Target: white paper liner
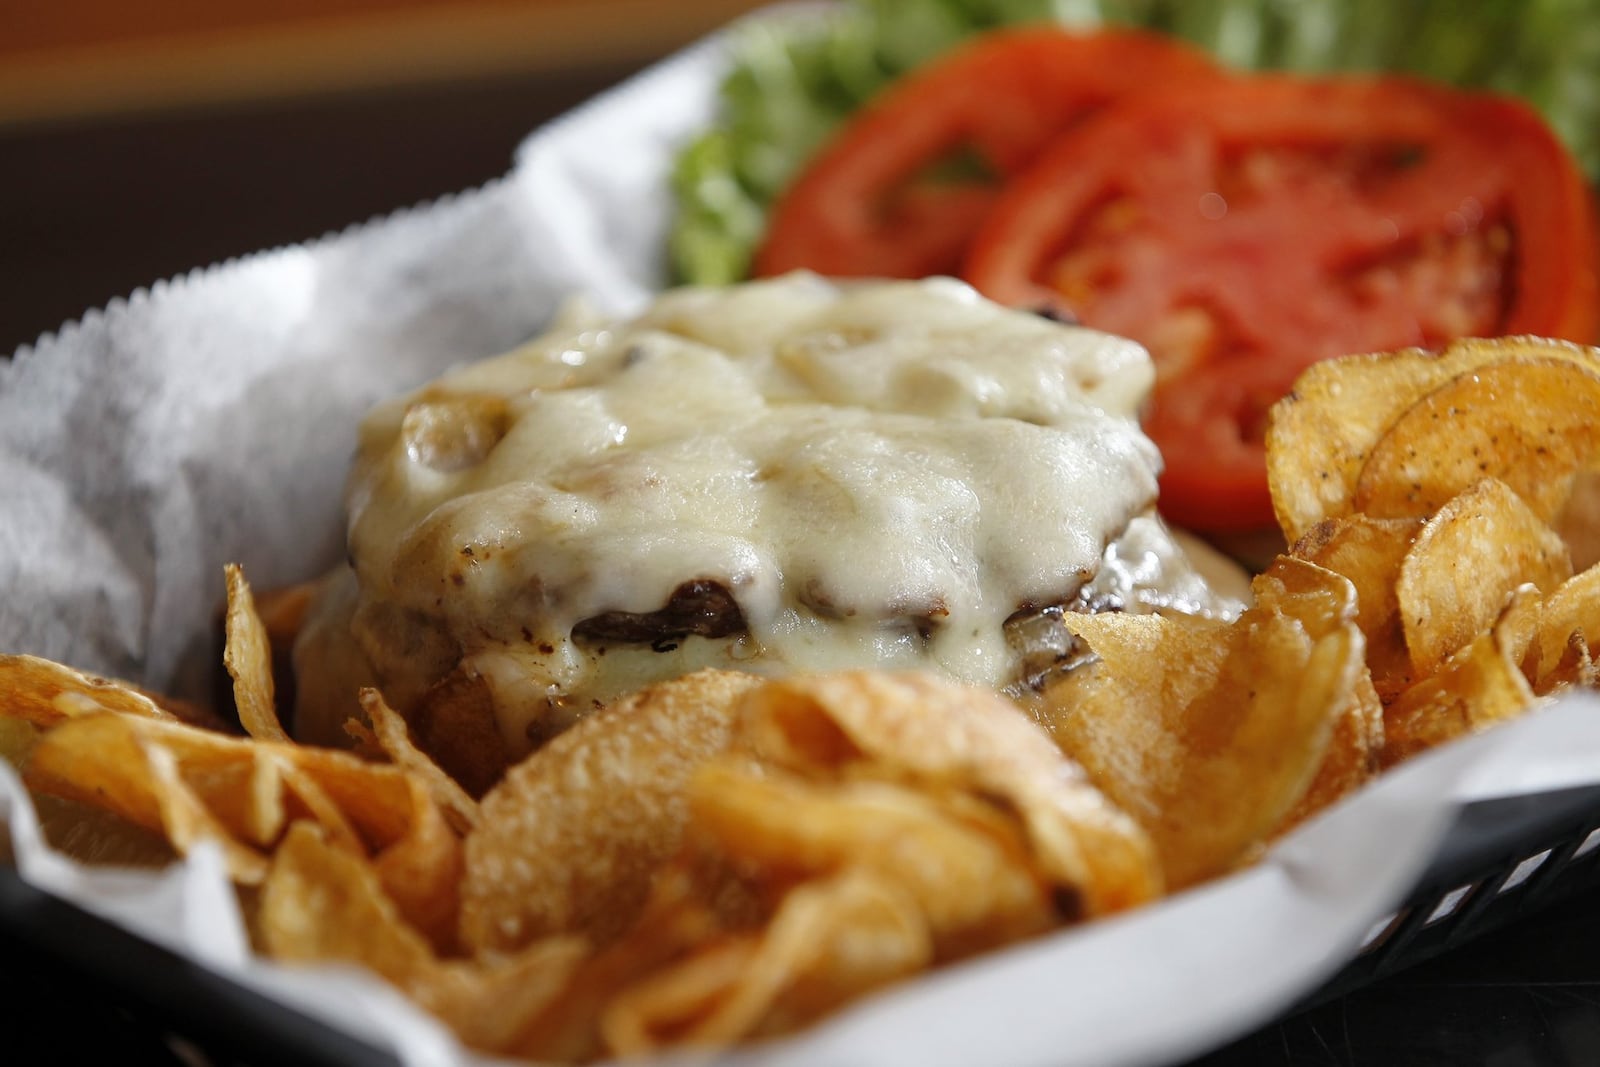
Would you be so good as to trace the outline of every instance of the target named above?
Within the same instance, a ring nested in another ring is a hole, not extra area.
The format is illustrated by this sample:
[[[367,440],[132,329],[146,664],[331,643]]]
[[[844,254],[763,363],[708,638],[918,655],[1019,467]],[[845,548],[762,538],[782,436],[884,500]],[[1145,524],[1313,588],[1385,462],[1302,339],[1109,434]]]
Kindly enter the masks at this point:
[[[607,309],[626,311],[659,287],[668,210],[665,177],[673,150],[709,118],[726,47],[721,36],[666,62],[528,138],[503,181],[306,246],[271,252],[157,285],[21,350],[0,375],[0,651],[33,653],[181,693],[202,693],[218,659],[215,630],[224,562],[240,560],[259,589],[318,574],[341,553],[340,489],[359,416],[368,405],[462,361],[500,352],[535,332],[565,296],[583,292]],[[800,1037],[727,1056],[730,1064],[1151,1065],[1196,1055],[1269,1019],[1334,971],[1401,899],[1434,850],[1458,802],[1600,782],[1600,701],[1578,696],[1528,719],[1417,759],[1297,832],[1254,869],[1128,915],[1054,936],[911,983],[859,1005]],[[23,878],[417,1065],[487,1062],[462,1051],[450,1035],[373,978],[342,968],[287,969],[252,958],[218,853],[206,848],[162,874],[82,869],[43,848],[24,789],[0,763],[0,809]]]

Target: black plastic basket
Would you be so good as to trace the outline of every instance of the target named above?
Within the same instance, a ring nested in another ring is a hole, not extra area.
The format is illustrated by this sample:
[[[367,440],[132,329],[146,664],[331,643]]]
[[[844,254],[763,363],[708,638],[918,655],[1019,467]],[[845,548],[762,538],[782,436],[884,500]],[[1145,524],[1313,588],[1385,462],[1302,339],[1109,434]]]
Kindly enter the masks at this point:
[[[1555,902],[1600,885],[1600,787],[1587,787],[1477,802],[1464,806],[1442,843],[1438,854],[1400,909],[1373,927],[1355,958],[1300,1006],[1305,1007],[1339,996],[1466,943]]]

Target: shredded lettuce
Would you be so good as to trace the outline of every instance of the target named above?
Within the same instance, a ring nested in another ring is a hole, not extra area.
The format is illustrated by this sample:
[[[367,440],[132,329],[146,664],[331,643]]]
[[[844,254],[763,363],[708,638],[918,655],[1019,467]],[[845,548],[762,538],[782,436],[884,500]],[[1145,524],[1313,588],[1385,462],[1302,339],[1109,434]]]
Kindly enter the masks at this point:
[[[977,33],[1002,26],[1047,21],[1080,28],[1111,24],[1159,30],[1187,39],[1237,68],[1303,71],[1404,71],[1467,87],[1488,88],[1520,96],[1541,111],[1593,179],[1600,178],[1600,0],[1487,0],[1466,6],[1455,0],[850,0],[841,4],[750,23],[735,43],[735,62],[722,87],[722,114],[717,124],[682,149],[671,180],[678,207],[668,249],[675,280],[721,285],[745,278],[769,206],[827,136],[885,84]]]

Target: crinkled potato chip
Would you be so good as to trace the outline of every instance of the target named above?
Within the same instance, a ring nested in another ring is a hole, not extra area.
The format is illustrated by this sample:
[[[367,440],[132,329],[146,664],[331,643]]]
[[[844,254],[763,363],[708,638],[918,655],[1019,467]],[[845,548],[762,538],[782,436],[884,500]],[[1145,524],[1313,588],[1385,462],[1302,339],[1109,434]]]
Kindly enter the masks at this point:
[[[1534,692],[1541,696],[1549,695],[1568,688],[1600,688],[1600,672],[1587,641],[1581,632],[1573,632],[1561,657],[1554,662],[1540,667],[1541,673],[1533,680]],[[1524,674],[1528,674],[1528,666],[1525,660]]]
[[[134,739],[144,758],[142,766],[151,796],[159,810],[161,830],[179,854],[186,854],[203,842],[211,842],[220,848],[231,878],[238,884],[257,885],[265,875],[266,860],[261,853],[240,842],[222,823],[181,773],[177,758],[170,748],[154,743],[148,737]]]
[[[203,840],[214,840],[223,851],[231,877],[244,884],[258,884],[266,869],[265,857],[241,841],[239,835],[216,815],[179,772],[178,761],[169,749],[153,741],[143,728],[153,724],[181,731],[190,728],[154,720],[102,712],[65,721],[39,739],[28,760],[25,777],[30,787],[62,798],[101,807],[137,825],[162,834],[181,855]]]
[[[266,870],[266,853],[290,822],[311,818],[348,850],[371,855],[391,894],[411,921],[441,945],[453,942],[462,846],[421,780],[397,767],[366,762],[344,752],[230,737],[169,721],[105,713],[64,721],[39,739],[28,759],[25,778],[34,789],[108,809],[136,824],[163,834],[181,854],[203,839],[216,839],[227,855],[231,876],[242,885],[258,884]]]
[[[1373,449],[1402,414],[1427,395],[1464,373],[1496,362],[1527,359],[1573,363],[1585,368],[1600,368],[1600,357],[1594,350],[1565,342],[1526,337],[1457,340],[1437,354],[1421,350],[1348,357],[1314,364],[1298,379],[1292,392],[1273,408],[1266,436],[1269,484],[1279,524],[1292,544],[1322,519],[1352,514],[1360,475]]]
[[[1402,563],[1395,589],[1414,679],[1425,679],[1455,652],[1489,630],[1518,586],[1530,582],[1543,591],[1552,591],[1571,575],[1571,565],[1564,543],[1514,491],[1495,479],[1484,479],[1451,500],[1426,522]]]
[[[675,1043],[713,1045],[792,1030],[853,996],[927,968],[1132,902],[1131,894],[1156,892],[1159,876],[1143,832],[1109,805],[1019,709],[987,692],[929,676],[864,672],[788,679],[763,684],[744,697],[728,747],[696,769],[687,786],[690,816],[682,850],[662,870],[638,923],[586,966],[570,992],[549,1010],[522,1050],[548,1056],[644,1052]],[[1127,838],[1116,847],[1142,861],[1139,878],[1084,862],[1088,840],[1114,829]],[[621,990],[609,999],[598,991],[608,981]]]
[[[233,681],[234,700],[240,722],[247,734],[259,740],[286,742],[290,740],[278,717],[275,701],[271,642],[265,625],[257,613],[251,589],[240,566],[229,563],[225,568],[227,599],[225,634],[224,664]]]
[[[1305,624],[1273,607],[1271,595],[1230,623],[1181,617],[1069,616],[1067,622],[1099,657],[1069,674],[1046,693],[1051,730],[1063,750],[1087,769],[1093,781],[1152,834],[1170,889],[1180,889],[1231,869],[1249,857],[1284,824],[1307,793],[1328,752],[1335,725],[1359,699],[1363,645],[1353,621],[1316,623],[1327,634],[1314,638]]]
[[[373,863],[386,889],[407,918],[440,949],[452,949],[460,942],[458,929],[461,887],[465,869],[463,843],[432,798],[426,784],[410,774],[399,779],[408,796],[405,807],[411,813],[410,824],[401,836],[376,848]]]
[[[0,715],[0,758],[17,767],[22,766],[40,735],[40,729],[28,720],[21,718],[11,718]]]
[[[1385,711],[1385,766],[1391,766],[1429,748],[1524,714],[1538,699],[1519,666],[1534,639],[1540,612],[1540,597],[1537,588],[1527,585],[1514,590],[1493,626],[1450,655],[1438,670],[1400,695]]]
[[[29,787],[55,796],[97,806],[155,832],[163,831],[161,807],[156,797],[152,772],[133,719],[104,713],[82,717],[63,724],[43,735],[34,746],[27,763],[26,776]]]
[[[1022,821],[1040,865],[1060,887],[1081,894],[1084,914],[1094,916],[1141,903],[1159,894],[1161,886],[1149,842],[1128,817],[1113,807],[1076,766],[1062,762],[1060,751],[1016,706],[993,694],[921,673],[852,672],[773,681],[750,695],[738,732],[737,746],[766,761],[814,775],[862,775],[912,784],[926,791],[961,791],[981,795],[1015,812]]]
[[[178,856],[164,836],[154,833],[102,808],[43,794],[35,794],[32,799],[42,833],[52,848],[80,863],[101,866],[160,868],[174,861]]]
[[[1428,516],[1480,480],[1492,476],[1516,492],[1542,521],[1552,524],[1564,510],[1579,472],[1591,466],[1600,450],[1600,359],[1587,366],[1572,361],[1519,357],[1485,364],[1462,374],[1424,396],[1396,420],[1370,450],[1356,484],[1352,504],[1357,511],[1379,518]]]
[[[258,775],[258,755],[247,740],[197,731],[180,725],[111,714],[99,714],[62,723],[38,740],[25,771],[31,788],[92,803],[99,797],[104,806],[147,828],[162,831],[159,785],[146,757],[149,751],[165,751],[185,773],[181,779],[183,790],[192,793],[215,816],[225,835],[242,843],[265,845],[281,831],[282,819],[257,811],[263,791],[278,810],[282,810],[281,781],[276,764],[268,758],[266,771]],[[173,841],[180,851],[193,842]]]
[[[1381,770],[1386,740],[1384,707],[1368,673],[1358,675],[1348,706],[1336,717],[1325,755],[1305,793],[1274,831],[1274,836],[1287,831],[1372,780]]]
[[[83,864],[147,867],[161,867],[171,862],[177,855],[165,836],[132,821],[112,809],[110,799],[91,792],[78,799],[33,792],[32,801],[42,834],[53,849]],[[0,758],[19,769],[24,768],[43,731],[25,719],[0,716]],[[5,860],[5,848],[0,845],[0,862]],[[147,768],[134,773],[150,773]]]
[[[256,759],[253,770],[264,795],[267,789],[276,787],[271,798],[263,795],[263,803],[275,803],[283,814],[278,827],[271,836],[263,839],[262,843],[269,847],[281,833],[281,828],[288,823],[290,805],[294,806],[319,825],[330,839],[351,852],[364,852],[365,848],[362,838],[340,807],[316,779],[291,762],[267,752]]]
[[[70,718],[106,712],[174,721],[178,717],[156,697],[127,682],[94,676],[48,660],[26,655],[0,655],[0,714],[44,727],[52,726]]]
[[[1412,683],[1412,674],[1395,587],[1402,563],[1423,526],[1423,518],[1376,519],[1360,514],[1321,521],[1291,547],[1290,554],[1338,573],[1350,581],[1356,590],[1356,623],[1365,638],[1367,660],[1376,692],[1381,699],[1389,699]]]
[[[483,800],[480,827],[467,838],[461,931],[466,943],[476,950],[507,951],[554,933],[581,933],[603,942],[628,928],[645,902],[655,871],[677,850],[688,814],[684,793],[691,772],[726,745],[737,700],[761,680],[734,672],[704,671],[642,691],[584,719],[511,770]]]
[[[1336,719],[1327,751],[1306,793],[1291,811],[1278,832],[1297,824],[1371,779],[1378,772],[1384,741],[1383,706],[1368,671],[1359,674],[1349,702]],[[1280,557],[1254,581],[1255,599],[1260,606],[1299,620],[1313,639],[1320,640],[1344,630],[1354,618],[1359,626],[1359,592],[1350,580],[1338,572],[1291,557]]]
[[[1600,467],[1580,471],[1572,480],[1566,505],[1552,523],[1567,544],[1576,570],[1586,570],[1600,563]]]
[[[599,1021],[599,1039],[606,1051],[628,1057],[643,1056],[669,1045],[715,1045],[747,1036],[748,1030],[736,1030],[718,1016],[721,1003],[732,998],[741,978],[758,960],[759,947],[753,936],[717,939],[666,970],[628,986],[607,1005]],[[758,1011],[768,1005],[756,1005]]]
[[[465,1044],[489,1051],[504,1051],[565,988],[587,951],[582,940],[569,938],[541,941],[515,955],[488,963],[439,959],[427,939],[410,926],[385,889],[386,882],[366,860],[326,840],[314,824],[300,822],[291,828],[275,854],[254,920],[258,936],[270,955],[289,962],[343,962],[360,964],[382,977],[450,1026]]]
[[[880,781],[819,782],[731,757],[715,760],[695,774],[690,789],[692,825],[712,836],[717,852],[755,881],[820,878],[842,870],[863,870],[907,892],[925,917],[940,959],[951,959],[1042,932],[1081,914],[1076,885],[1068,884],[1060,898],[1030,862],[1020,825],[1010,812],[969,808],[937,794]]]
[[[390,761],[422,779],[427,785],[434,799],[450,818],[456,830],[464,834],[480,823],[480,810],[478,802],[468,795],[461,785],[414,745],[403,717],[391,708],[376,689],[367,688],[361,691],[359,698],[362,709],[367,715],[374,742]]]
[[[1533,644],[1525,668],[1538,693],[1551,692],[1559,678],[1571,685],[1585,677],[1582,663],[1593,663],[1588,654],[1591,638],[1600,640],[1600,565],[1595,565],[1562,583],[1544,599]]]
[[[925,969],[933,962],[933,948],[925,924],[914,903],[901,889],[861,870],[852,869],[822,880],[803,884],[785,896],[770,924],[759,933],[733,937],[626,988],[605,1010],[600,1025],[606,1047],[623,1056],[644,1055],[673,1044],[718,1046],[761,1034],[794,1030],[848,1000]]]
[[[600,1058],[607,1051],[601,1032],[601,1018],[624,989],[688,957],[698,947],[732,936],[744,937],[759,921],[755,908],[731,923],[728,909],[716,907],[714,886],[725,884],[726,872],[700,870],[686,856],[662,869],[653,884],[643,912],[626,937],[612,943],[587,958],[558,998],[523,1032],[511,1052],[540,1062],[584,1062]],[[730,925],[741,933],[728,935]]]

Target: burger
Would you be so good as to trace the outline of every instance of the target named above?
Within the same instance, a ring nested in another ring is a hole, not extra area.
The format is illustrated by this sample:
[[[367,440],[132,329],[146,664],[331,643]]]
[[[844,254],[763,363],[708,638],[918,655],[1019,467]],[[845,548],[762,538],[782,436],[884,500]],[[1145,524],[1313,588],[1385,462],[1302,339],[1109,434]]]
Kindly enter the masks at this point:
[[[590,712],[646,684],[710,666],[766,674],[863,667],[927,669],[1025,699],[1075,655],[1064,612],[1163,609],[1223,614],[1237,609],[1153,513],[1161,458],[1136,419],[1154,376],[1144,349],[1130,341],[998,306],[953,279],[838,284],[804,273],[734,287],[675,289],[621,322],[571,309],[543,335],[504,355],[457,368],[416,392],[378,406],[364,421],[347,490],[349,562],[328,578],[296,646],[297,732],[309,741],[337,740],[364,684],[378,687],[436,758],[471,787],[485,788],[508,764]]]

